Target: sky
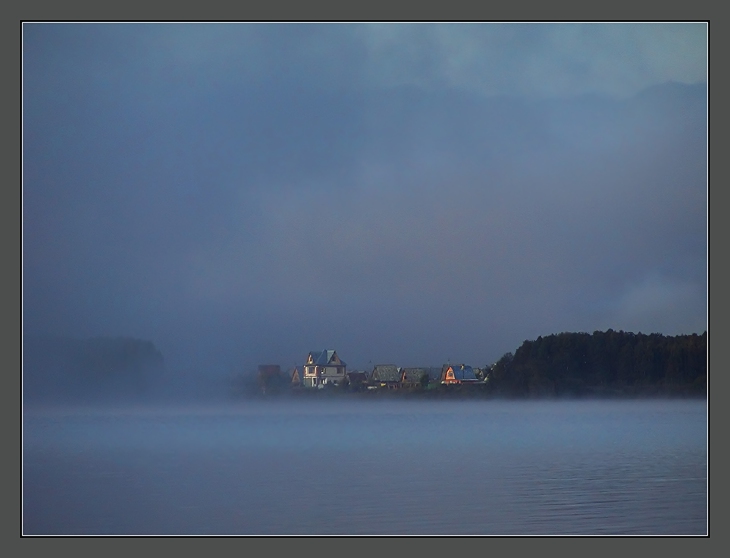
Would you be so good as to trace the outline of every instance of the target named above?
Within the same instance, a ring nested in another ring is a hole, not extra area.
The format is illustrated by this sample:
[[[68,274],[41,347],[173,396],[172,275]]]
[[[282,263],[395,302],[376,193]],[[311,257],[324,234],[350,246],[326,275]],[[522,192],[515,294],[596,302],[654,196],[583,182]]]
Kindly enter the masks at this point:
[[[212,375],[254,369],[259,364],[302,365],[309,352],[334,348],[351,369],[371,369],[376,363],[434,367],[450,361],[485,366],[529,340],[555,333],[615,330],[672,335],[701,333],[707,329],[707,26],[702,23],[282,23],[24,23],[22,30],[22,179],[23,330],[25,335],[128,336],[154,341],[171,369]]]

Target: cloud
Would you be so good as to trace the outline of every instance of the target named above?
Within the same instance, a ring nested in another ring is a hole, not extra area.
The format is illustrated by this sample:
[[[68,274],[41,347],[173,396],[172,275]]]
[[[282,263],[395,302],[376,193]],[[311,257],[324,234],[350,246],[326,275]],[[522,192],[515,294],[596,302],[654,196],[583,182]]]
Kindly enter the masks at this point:
[[[146,86],[148,95],[168,95],[172,88],[182,95],[196,97],[226,87],[304,86],[314,91],[353,91],[412,86],[431,90],[449,88],[486,96],[519,95],[530,97],[573,96],[589,93],[628,97],[652,85],[672,81],[690,83],[707,83],[708,29],[705,23],[279,23],[180,23],[156,24],[127,23],[123,24],[28,24],[24,27],[29,63],[37,49],[48,62],[48,72],[57,76],[60,69],[93,79],[101,86],[130,89],[120,77],[133,78],[132,87]],[[85,64],[93,64],[93,76],[77,74]]]
[[[705,25],[516,24],[102,25],[34,26],[27,36],[24,63],[24,327],[70,335],[129,335],[154,339],[172,363],[205,358],[273,361],[278,351],[287,363],[310,350],[333,346],[356,359],[409,359],[411,366],[437,364],[446,356],[481,364],[517,347],[523,340],[560,331],[637,327],[684,333],[703,326],[706,254],[707,92],[703,85],[661,84],[623,99],[648,83],[703,81]]]
[[[615,324],[613,329],[646,333],[662,333],[667,335],[689,334],[688,325],[692,331],[701,332],[706,330],[706,303],[707,291],[699,284],[656,275],[651,275],[643,278],[623,292],[616,301],[609,322]],[[656,324],[662,324],[660,331]]]
[[[672,81],[687,83],[707,82],[707,26],[701,23],[556,23],[451,23],[447,24],[381,24],[365,26],[362,31],[369,54],[367,72],[370,82],[390,87],[407,84],[422,87],[451,87],[484,95],[573,96],[589,93],[628,97],[651,85]]]

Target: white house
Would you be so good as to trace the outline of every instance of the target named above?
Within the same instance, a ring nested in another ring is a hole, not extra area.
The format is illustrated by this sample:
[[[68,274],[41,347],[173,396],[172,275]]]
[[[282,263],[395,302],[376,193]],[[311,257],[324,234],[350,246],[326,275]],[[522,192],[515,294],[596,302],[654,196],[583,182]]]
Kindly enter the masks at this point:
[[[340,359],[335,350],[325,350],[323,351],[313,351],[308,354],[303,370],[303,385],[306,387],[317,387],[329,384],[338,385],[346,379],[346,363]]]

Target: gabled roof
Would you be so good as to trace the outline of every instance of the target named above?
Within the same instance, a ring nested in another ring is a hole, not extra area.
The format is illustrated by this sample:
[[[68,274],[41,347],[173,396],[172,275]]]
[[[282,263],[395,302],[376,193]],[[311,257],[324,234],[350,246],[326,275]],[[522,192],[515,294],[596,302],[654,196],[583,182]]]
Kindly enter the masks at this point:
[[[307,360],[307,364],[311,364],[323,366],[328,365],[339,365],[346,366],[346,363],[340,359],[335,350],[325,350],[323,351],[311,351],[308,356]]]
[[[467,365],[461,364],[457,364],[453,365],[445,365],[442,371],[442,378],[445,374],[449,368],[453,369],[454,374],[454,378],[458,380],[477,380],[472,367]]]
[[[371,379],[374,380],[389,382],[400,382],[401,375],[397,366],[393,365],[376,365],[371,374]]]
[[[410,383],[419,383],[424,375],[428,376],[428,371],[424,368],[404,368],[401,370],[402,374],[402,381]]]

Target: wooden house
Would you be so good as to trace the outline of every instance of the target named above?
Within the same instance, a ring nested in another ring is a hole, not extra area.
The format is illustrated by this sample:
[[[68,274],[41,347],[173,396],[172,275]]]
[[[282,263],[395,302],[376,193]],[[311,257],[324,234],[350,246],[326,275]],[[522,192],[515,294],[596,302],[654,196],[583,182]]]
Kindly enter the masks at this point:
[[[429,375],[428,369],[423,368],[401,368],[401,387],[408,388],[419,388],[424,386],[424,382],[428,383]]]
[[[396,365],[388,364],[383,364],[379,365],[376,365],[370,375],[370,382],[371,386],[393,389],[400,387],[401,379],[401,374],[400,370]]]
[[[475,375],[472,367],[464,364],[456,364],[452,365],[448,364],[443,366],[440,381],[441,384],[449,385],[454,384],[461,384],[478,383],[478,380]]]
[[[340,385],[346,378],[346,363],[340,359],[335,350],[324,350],[322,351],[313,351],[308,354],[303,369],[303,385],[306,387],[320,387],[329,384]]]

